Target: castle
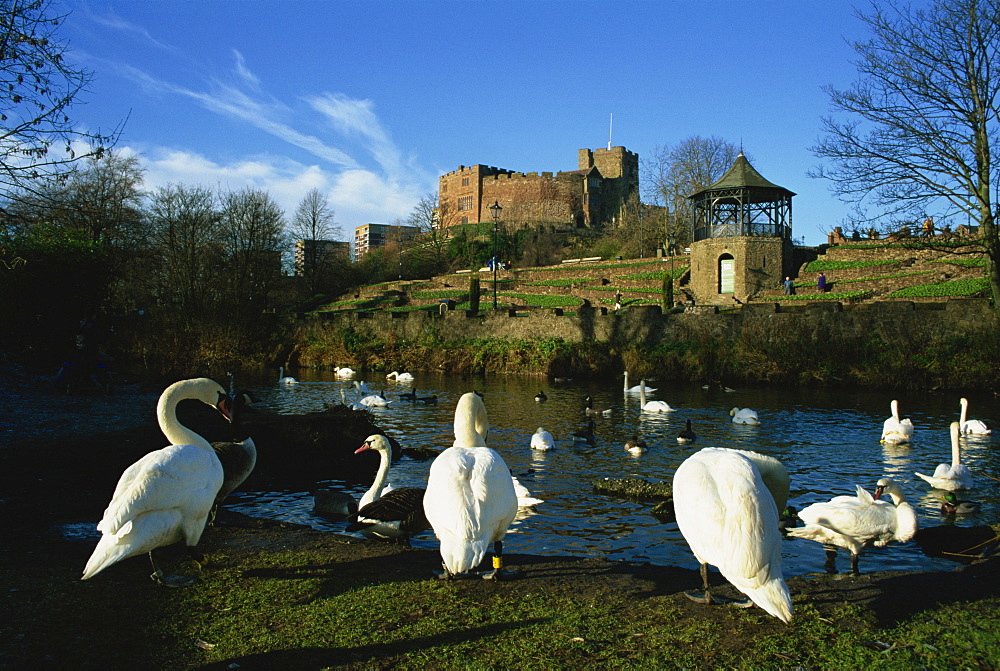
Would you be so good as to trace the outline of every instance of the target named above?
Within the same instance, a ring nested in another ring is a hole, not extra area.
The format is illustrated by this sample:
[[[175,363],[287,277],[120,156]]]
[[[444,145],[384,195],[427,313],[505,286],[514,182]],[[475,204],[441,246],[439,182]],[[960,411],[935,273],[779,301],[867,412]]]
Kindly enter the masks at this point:
[[[630,200],[638,200],[639,178],[639,155],[619,146],[604,149],[579,149],[578,154],[578,170],[562,172],[521,173],[485,165],[463,166],[439,177],[438,228],[446,228],[463,224],[492,222],[489,206],[497,202],[502,208],[502,219],[510,225],[551,225],[561,227],[589,228],[616,222],[621,219],[623,209]]]

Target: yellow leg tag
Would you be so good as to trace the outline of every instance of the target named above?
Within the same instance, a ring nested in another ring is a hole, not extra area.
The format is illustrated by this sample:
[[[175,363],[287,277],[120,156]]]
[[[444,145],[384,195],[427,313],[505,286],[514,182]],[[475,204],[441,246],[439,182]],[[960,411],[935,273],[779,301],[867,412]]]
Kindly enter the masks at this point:
[[[492,559],[493,568],[498,569],[502,568],[502,557],[494,556]]]

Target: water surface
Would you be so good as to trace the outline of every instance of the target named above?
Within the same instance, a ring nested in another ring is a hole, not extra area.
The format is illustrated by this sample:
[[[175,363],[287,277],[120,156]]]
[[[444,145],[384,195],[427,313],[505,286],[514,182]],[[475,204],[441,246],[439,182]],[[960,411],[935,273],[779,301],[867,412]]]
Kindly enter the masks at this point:
[[[595,493],[591,485],[595,478],[637,476],[651,480],[669,480],[680,462],[706,446],[756,450],[782,460],[792,479],[790,503],[798,508],[839,495],[853,494],[857,483],[873,492],[877,479],[887,475],[901,483],[924,528],[949,523],[967,526],[995,522],[1000,504],[1000,482],[989,477],[1000,473],[995,436],[963,437],[963,458],[976,475],[976,490],[960,494],[981,503],[979,512],[947,521],[939,512],[941,494],[914,476],[914,470],[931,474],[938,463],[950,461],[949,423],[958,419],[959,394],[906,394],[801,388],[710,389],[651,380],[651,399],[668,401],[675,413],[640,413],[638,394],[623,394],[623,379],[560,383],[528,377],[461,378],[419,372],[414,383],[396,383],[372,372],[367,383],[391,399],[415,386],[419,396],[437,394],[437,406],[402,402],[373,410],[374,420],[405,447],[445,448],[451,445],[455,404],[462,394],[475,389],[484,394],[491,425],[489,445],[499,451],[517,478],[543,503],[521,513],[504,545],[508,552],[605,557],[695,568],[697,564],[675,524],[658,521],[650,512],[652,505]],[[310,413],[340,402],[340,389],[353,393],[350,381],[338,381],[328,372],[300,370],[295,385],[266,384],[253,389],[262,399],[261,405],[279,413]],[[310,492],[236,492],[226,505],[245,514],[306,524],[315,528],[342,532],[345,525],[313,515]],[[861,571],[951,569],[955,563],[925,556],[915,542],[864,551]],[[786,576],[823,570],[824,550],[818,543],[788,538],[782,543]],[[894,396],[916,427],[913,444],[893,447],[879,444],[881,429]],[[593,395],[595,407],[613,407],[612,416],[596,420],[596,446],[573,444],[568,435],[585,426],[584,396]],[[393,486],[424,486],[430,463],[405,458],[393,466],[389,480]],[[529,449],[530,436],[540,425],[557,437],[556,449],[544,453]],[[992,398],[971,398],[970,416],[995,427]],[[735,406],[754,408],[761,418],[758,426],[733,425],[728,412]],[[344,490],[358,499],[371,484],[329,480],[321,485]],[[651,449],[638,457],[624,451],[624,442],[633,435],[643,435]],[[693,445],[679,446],[675,436],[690,418],[699,440]],[[432,532],[414,538],[415,547],[437,548]],[[842,553],[837,566],[849,569],[848,556]],[[533,399],[541,389],[549,398],[542,404]]]

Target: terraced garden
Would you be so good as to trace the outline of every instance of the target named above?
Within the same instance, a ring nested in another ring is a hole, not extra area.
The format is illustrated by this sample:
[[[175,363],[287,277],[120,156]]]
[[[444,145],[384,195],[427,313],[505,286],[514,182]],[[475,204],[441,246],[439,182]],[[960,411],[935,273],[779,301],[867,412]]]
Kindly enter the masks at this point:
[[[796,295],[786,297],[779,286],[752,299],[783,302],[836,301],[851,303],[898,299],[938,301],[952,297],[988,296],[988,286],[983,274],[986,262],[969,247],[956,247],[949,251],[923,249],[910,244],[862,244],[833,245],[816,259],[803,265],[797,273]],[[612,307],[617,293],[622,293],[624,306],[661,305],[664,276],[670,272],[678,301],[682,302],[689,271],[688,257],[682,255],[673,259],[591,260],[550,266],[498,271],[497,304],[509,309],[557,308],[572,312],[585,302],[598,307]],[[442,302],[451,302],[455,309],[470,309],[470,279],[478,274],[473,270],[421,280],[383,283],[355,288],[351,293],[317,308],[315,312],[437,310]],[[492,272],[479,272],[481,308],[493,305]],[[820,271],[827,275],[827,292],[817,292],[815,278]]]

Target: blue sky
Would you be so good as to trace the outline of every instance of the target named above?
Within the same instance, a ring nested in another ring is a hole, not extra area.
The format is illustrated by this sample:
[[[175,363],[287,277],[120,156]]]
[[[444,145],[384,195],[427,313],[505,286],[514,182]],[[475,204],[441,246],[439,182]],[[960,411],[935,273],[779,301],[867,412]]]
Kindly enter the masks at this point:
[[[793,200],[793,236],[818,245],[849,210],[829,193],[828,183],[805,176],[818,161],[809,150],[820,135],[820,118],[829,111],[824,85],[846,88],[855,78],[849,41],[866,37],[850,2],[649,0],[643,1],[552,0],[344,1],[267,0],[141,1],[55,0],[72,13],[61,30],[74,58],[97,77],[74,117],[88,129],[105,128],[128,117],[118,149],[141,154],[150,188],[174,182],[224,188],[263,187],[290,214],[311,187],[325,192],[347,237],[357,225],[406,217],[420,197],[437,189],[437,177],[460,166],[481,163],[523,172],[576,170],[577,149],[607,146],[610,114],[614,116],[612,141],[646,157],[655,147],[695,136],[718,136],[742,146],[764,177],[799,194]]]

